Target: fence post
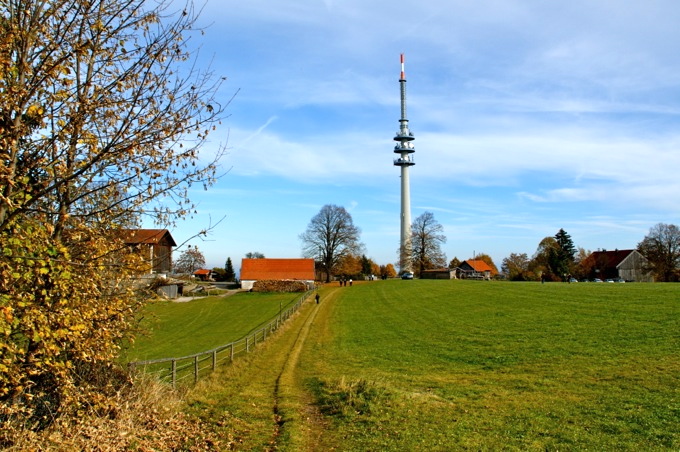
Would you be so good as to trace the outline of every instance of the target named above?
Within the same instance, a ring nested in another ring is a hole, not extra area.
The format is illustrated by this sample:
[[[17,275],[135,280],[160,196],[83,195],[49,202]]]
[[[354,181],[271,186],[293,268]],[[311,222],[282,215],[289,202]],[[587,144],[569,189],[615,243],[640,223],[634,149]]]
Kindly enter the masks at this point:
[[[171,363],[172,385],[173,388],[175,388],[176,384],[176,361],[174,358]]]
[[[246,352],[248,353],[250,351],[249,346],[249,336],[246,336]]]
[[[213,352],[212,369],[214,371],[216,370],[217,358],[217,350],[214,350]]]
[[[198,362],[199,358],[197,354],[194,358],[194,369],[195,379],[194,383],[197,383],[198,380],[199,366]]]
[[[230,362],[233,362],[234,358],[234,345],[233,341],[230,345]]]

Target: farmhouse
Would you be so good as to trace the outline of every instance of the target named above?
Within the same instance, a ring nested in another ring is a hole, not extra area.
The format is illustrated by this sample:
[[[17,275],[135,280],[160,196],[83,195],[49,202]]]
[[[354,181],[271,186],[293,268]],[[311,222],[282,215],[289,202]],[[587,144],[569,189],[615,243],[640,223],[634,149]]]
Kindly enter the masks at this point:
[[[438,269],[422,270],[420,277],[422,279],[456,279],[455,271],[447,268],[442,268]]]
[[[591,278],[610,279],[621,279],[626,281],[645,282],[652,282],[653,278],[650,272],[644,269],[647,265],[647,259],[640,253],[636,250],[622,250],[608,251],[604,250],[593,252],[586,258],[582,264],[584,268],[589,269],[589,275]]]
[[[463,279],[479,279],[490,280],[494,273],[493,269],[485,262],[481,260],[475,260],[473,259],[464,261],[459,267],[459,277]]]
[[[125,244],[138,250],[148,264],[147,269],[147,273],[154,274],[165,274],[171,271],[172,264],[171,249],[177,245],[174,240],[168,229],[123,229],[122,236]]]
[[[314,260],[305,258],[291,259],[273,259],[269,258],[253,259],[243,258],[241,266],[241,289],[251,290],[255,281],[270,280],[295,280],[302,281],[310,286],[314,286],[315,269]]]
[[[213,279],[213,271],[208,269],[199,269],[195,271],[194,271],[193,275],[194,277],[199,279],[202,281],[212,281]]]

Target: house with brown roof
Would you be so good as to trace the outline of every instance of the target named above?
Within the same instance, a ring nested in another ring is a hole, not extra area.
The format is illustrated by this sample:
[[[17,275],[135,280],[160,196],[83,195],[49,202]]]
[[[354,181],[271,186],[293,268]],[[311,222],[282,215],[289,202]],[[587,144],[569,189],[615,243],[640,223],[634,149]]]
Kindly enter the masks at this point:
[[[199,269],[195,271],[194,271],[193,275],[194,277],[199,279],[202,281],[212,281],[213,279],[213,271],[208,269]]]
[[[588,273],[590,279],[597,278],[602,280],[611,279],[615,280],[617,279],[632,282],[653,282],[653,275],[646,268],[649,262],[639,251],[632,249],[627,250],[601,251],[592,252],[581,264]]]
[[[312,286],[314,285],[315,271],[314,259],[301,258],[293,259],[262,258],[258,259],[252,259],[242,258],[240,279],[242,289],[251,290],[255,281],[268,280],[300,280]]]
[[[494,270],[485,262],[481,260],[470,259],[461,263],[458,269],[459,277],[462,279],[477,279],[490,280],[495,274]]]
[[[121,232],[125,244],[137,250],[143,257],[148,264],[147,272],[154,274],[166,274],[170,272],[172,267],[172,248],[176,246],[175,240],[167,229],[124,229]]]

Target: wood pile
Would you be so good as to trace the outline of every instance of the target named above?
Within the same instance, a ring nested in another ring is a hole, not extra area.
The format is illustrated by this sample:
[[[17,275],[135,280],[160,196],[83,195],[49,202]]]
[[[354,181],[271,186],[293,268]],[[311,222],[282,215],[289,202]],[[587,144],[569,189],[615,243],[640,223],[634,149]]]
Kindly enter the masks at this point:
[[[309,289],[307,282],[296,280],[260,280],[254,282],[252,289],[253,292],[304,292]]]

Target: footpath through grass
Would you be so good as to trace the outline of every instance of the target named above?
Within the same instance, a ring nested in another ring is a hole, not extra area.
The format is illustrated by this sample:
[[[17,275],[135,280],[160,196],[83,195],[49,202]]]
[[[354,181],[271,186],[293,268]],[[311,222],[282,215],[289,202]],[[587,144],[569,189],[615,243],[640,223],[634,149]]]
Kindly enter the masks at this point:
[[[404,281],[400,280],[357,285],[341,289],[341,294],[312,330],[299,368],[308,390],[315,394],[322,412],[333,422],[328,435],[337,438],[339,450],[390,450],[525,449],[658,450],[680,448],[680,285],[650,284],[571,284],[505,283],[470,281]]]

